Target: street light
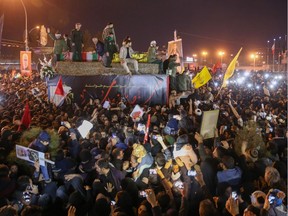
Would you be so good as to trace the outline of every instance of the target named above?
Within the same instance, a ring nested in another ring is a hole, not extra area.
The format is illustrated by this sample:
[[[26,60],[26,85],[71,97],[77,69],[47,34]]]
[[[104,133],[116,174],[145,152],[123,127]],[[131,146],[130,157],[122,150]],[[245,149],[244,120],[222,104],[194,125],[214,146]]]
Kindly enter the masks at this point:
[[[27,17],[27,11],[24,3],[23,0],[20,0],[22,4],[24,10],[25,16],[25,42],[24,40],[25,44],[25,50],[27,51],[29,50],[28,43],[28,35],[27,22],[28,24]]]
[[[258,58],[258,55],[252,54],[250,56],[252,60],[253,58],[253,70],[255,71],[256,62],[256,58]]]
[[[224,54],[226,54],[222,51],[219,51],[218,54],[220,57],[220,61],[222,66],[222,60]]]
[[[40,28],[40,26],[36,26],[32,28],[31,28],[28,33],[28,47],[32,46],[31,45],[32,42],[33,44],[34,38],[39,44],[39,39],[38,41],[39,37],[37,35],[35,39],[35,34],[31,34],[33,35],[30,34],[36,29],[39,30]]]
[[[274,69],[275,64],[274,66],[275,62],[275,45],[276,47],[275,43],[276,39],[275,38],[273,39],[274,43],[272,47],[273,47],[272,50],[272,72],[274,72],[275,68]]]
[[[280,71],[281,57],[280,51],[279,50],[278,57],[278,73]],[[279,43],[282,44],[281,40],[282,38],[283,37],[279,36]]]
[[[269,70],[269,50],[270,44],[269,46],[270,41],[268,39],[267,44],[267,67],[268,65],[267,69]]]
[[[205,51],[202,52],[203,58],[203,62],[206,62],[206,57],[208,53]]]
[[[31,29],[30,29],[28,34],[30,34],[33,30],[38,29],[40,29],[40,26],[36,26],[34,27]]]
[[[197,59],[197,54],[193,54],[192,57],[193,55],[193,61],[196,62],[197,61],[196,57]]]

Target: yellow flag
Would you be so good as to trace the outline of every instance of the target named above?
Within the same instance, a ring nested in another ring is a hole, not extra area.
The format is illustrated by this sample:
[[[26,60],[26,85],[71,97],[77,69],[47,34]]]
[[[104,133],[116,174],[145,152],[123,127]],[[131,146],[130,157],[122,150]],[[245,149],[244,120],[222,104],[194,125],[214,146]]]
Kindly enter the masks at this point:
[[[229,78],[233,76],[237,60],[242,50],[242,46],[234,58],[230,63],[225,73],[222,86],[221,88],[226,87],[227,83],[226,85],[226,82]]]
[[[194,88],[196,89],[204,85],[212,78],[206,66],[201,70],[202,71],[199,73],[193,78],[192,83],[194,84]]]

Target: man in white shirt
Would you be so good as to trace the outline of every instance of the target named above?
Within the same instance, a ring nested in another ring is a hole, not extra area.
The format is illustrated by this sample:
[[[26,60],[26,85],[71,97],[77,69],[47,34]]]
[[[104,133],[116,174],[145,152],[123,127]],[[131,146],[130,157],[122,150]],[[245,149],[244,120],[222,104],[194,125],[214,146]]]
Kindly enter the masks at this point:
[[[126,71],[129,75],[133,75],[132,74],[130,70],[127,65],[127,63],[130,63],[134,65],[135,74],[140,74],[138,70],[138,61],[132,58],[132,56],[134,53],[134,52],[131,46],[132,46],[132,44],[131,40],[125,40],[123,43],[122,47],[121,47],[119,56],[120,58],[121,64]]]

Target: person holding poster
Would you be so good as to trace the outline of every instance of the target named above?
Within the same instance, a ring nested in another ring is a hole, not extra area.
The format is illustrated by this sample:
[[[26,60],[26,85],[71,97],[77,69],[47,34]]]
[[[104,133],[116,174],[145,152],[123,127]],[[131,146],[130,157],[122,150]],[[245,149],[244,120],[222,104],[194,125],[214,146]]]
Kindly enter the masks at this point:
[[[47,153],[48,151],[48,146],[50,143],[50,136],[46,131],[42,131],[36,139],[31,143],[30,142],[29,148],[33,149],[40,152]],[[47,164],[45,165],[47,166],[40,165],[40,170],[42,174],[45,181],[46,183],[51,182],[51,178],[49,174]]]
[[[177,71],[178,73],[182,73],[183,67],[183,54],[182,39],[176,39],[172,41],[169,41],[168,44],[168,56],[173,55],[177,56],[176,57],[176,63],[178,63],[181,65],[177,66]]]
[[[176,79],[177,67],[180,66],[180,63],[177,63],[177,56],[174,54],[169,57],[170,60],[169,61],[168,68],[170,72],[171,70],[171,74],[169,74],[170,80],[170,89],[173,90],[177,90],[177,81]]]

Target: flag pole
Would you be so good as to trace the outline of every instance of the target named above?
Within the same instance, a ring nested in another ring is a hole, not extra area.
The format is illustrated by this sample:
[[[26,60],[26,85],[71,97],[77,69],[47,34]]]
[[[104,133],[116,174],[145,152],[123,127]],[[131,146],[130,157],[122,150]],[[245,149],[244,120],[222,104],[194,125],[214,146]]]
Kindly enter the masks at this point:
[[[280,56],[281,58],[281,53],[279,51],[278,58],[278,73],[280,70],[280,59],[281,61]]]
[[[272,72],[274,72],[274,67],[275,67],[274,63],[275,59],[274,61],[275,57],[275,54],[273,52],[273,58],[272,56],[273,60],[273,68]]]
[[[217,99],[222,89],[222,86],[221,86],[215,98],[216,99]]]
[[[275,40],[277,39],[274,38],[273,50],[271,51],[273,51],[272,56],[272,72],[274,72],[275,68]]]
[[[267,66],[267,71],[269,71],[269,42],[270,42],[268,39],[267,44],[267,63],[266,63],[268,67]]]

